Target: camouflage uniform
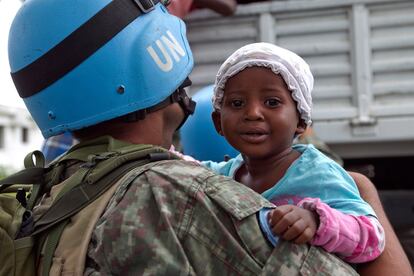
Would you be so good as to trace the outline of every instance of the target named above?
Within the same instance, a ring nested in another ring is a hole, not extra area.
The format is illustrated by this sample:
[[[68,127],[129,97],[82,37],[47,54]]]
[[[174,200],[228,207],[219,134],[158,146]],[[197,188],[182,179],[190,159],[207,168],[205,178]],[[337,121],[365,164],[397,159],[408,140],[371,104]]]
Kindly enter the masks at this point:
[[[257,221],[256,214],[261,208],[274,206],[248,188],[226,177],[217,175],[210,171],[193,163],[180,160],[164,160],[138,167],[127,174],[98,221],[89,244],[85,275],[256,275],[260,274],[285,275],[352,275],[356,273],[350,267],[337,258],[315,247],[301,246],[281,241],[277,248],[272,248],[262,234]]]

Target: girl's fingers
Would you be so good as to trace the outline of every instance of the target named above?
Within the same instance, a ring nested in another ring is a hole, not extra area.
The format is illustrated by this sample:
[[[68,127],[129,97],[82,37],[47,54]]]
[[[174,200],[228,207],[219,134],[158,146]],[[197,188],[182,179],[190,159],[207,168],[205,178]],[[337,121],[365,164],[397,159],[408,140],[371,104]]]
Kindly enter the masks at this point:
[[[314,235],[312,230],[309,227],[305,229],[306,230],[302,232],[302,234],[297,237],[294,241],[294,243],[299,244],[303,244],[311,241]]]
[[[294,225],[295,222],[300,219],[300,218],[297,213],[293,212],[288,212],[290,213],[287,213],[281,218],[279,220],[272,228],[273,232],[278,235],[280,236],[285,233],[288,229],[288,227]]]
[[[298,238],[304,231],[307,227],[306,223],[301,219],[300,219],[295,222],[287,227],[287,229],[283,234],[282,238],[286,240],[294,240]]]

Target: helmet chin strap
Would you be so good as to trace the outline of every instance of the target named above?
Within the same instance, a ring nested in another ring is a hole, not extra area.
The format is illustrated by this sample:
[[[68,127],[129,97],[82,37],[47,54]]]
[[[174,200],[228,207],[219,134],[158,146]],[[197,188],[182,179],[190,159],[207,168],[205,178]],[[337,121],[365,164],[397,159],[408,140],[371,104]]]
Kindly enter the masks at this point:
[[[184,118],[180,124],[177,128],[177,130],[181,128],[181,126],[185,123],[189,116],[193,114],[195,110],[196,102],[192,100],[192,98],[188,96],[184,88],[191,85],[191,81],[188,77],[186,79],[179,88],[178,88],[169,96],[164,100],[157,104],[148,108],[136,111],[123,116],[124,122],[134,122],[140,120],[142,120],[147,116],[145,115],[162,109],[173,103],[178,103],[182,109],[184,113]]]
[[[176,130],[179,130],[184,124],[187,120],[190,115],[194,114],[195,109],[196,105],[196,102],[192,100],[193,99],[189,97],[184,89],[179,90],[181,91],[179,95],[178,95],[180,98],[178,102],[184,113],[184,117],[182,121]]]

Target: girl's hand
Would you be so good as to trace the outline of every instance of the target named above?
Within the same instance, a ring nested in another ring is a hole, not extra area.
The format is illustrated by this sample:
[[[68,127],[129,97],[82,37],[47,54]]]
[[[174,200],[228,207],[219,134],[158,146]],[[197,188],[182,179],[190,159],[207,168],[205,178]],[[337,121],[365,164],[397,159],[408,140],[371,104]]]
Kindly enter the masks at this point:
[[[268,216],[269,223],[272,229],[274,234],[285,240],[291,241],[298,244],[301,244],[309,242],[315,234],[319,223],[318,217],[316,213],[293,205],[282,205],[271,211]]]

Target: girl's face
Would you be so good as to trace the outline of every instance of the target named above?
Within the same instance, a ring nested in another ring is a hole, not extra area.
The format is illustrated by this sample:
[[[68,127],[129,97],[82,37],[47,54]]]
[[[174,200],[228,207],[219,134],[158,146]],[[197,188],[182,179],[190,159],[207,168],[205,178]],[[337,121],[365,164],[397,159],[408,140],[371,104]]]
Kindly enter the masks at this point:
[[[251,67],[245,69],[228,80],[225,87],[221,111],[212,113],[213,118],[217,131],[227,139],[229,143],[247,157],[257,159],[267,158],[278,154],[291,147],[295,134],[300,134],[305,130],[306,126],[300,118],[296,108],[296,103],[293,99],[282,77],[273,73],[270,69],[263,67]]]

